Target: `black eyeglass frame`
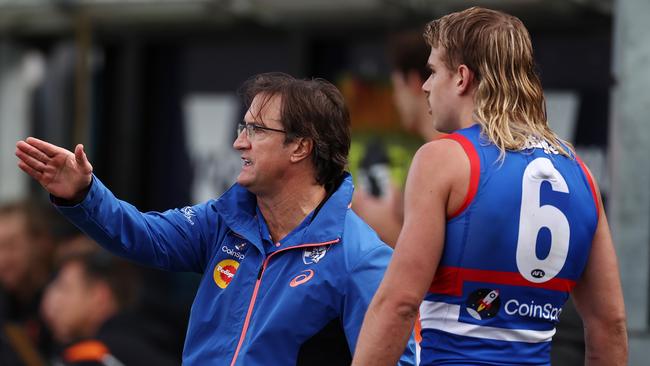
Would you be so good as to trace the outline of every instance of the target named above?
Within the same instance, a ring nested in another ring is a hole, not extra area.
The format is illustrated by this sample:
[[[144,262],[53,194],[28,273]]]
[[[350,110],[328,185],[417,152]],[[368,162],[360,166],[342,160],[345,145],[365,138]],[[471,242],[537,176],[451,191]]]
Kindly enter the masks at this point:
[[[240,122],[237,126],[237,134],[240,135],[245,129],[248,137],[253,138],[257,130],[273,131],[287,134],[287,131],[263,126],[253,123]]]

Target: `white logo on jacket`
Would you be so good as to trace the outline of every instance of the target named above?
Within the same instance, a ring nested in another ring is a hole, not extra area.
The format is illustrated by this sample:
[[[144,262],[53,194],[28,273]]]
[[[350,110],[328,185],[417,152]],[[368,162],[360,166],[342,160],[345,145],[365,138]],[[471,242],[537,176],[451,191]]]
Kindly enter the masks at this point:
[[[226,253],[231,256],[244,261],[245,255],[232,249],[227,247],[225,245],[220,249],[225,253]]]
[[[324,246],[312,247],[304,249],[303,254],[303,261],[305,264],[318,263],[326,254],[330,246],[331,245],[322,245]]]
[[[187,206],[179,210],[191,225],[194,225],[192,218],[196,216],[196,214],[191,206]]]

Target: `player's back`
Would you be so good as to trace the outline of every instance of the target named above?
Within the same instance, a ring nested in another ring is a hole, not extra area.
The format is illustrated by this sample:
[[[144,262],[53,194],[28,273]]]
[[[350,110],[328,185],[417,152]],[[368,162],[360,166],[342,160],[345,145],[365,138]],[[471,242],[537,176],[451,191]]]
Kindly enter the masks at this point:
[[[472,170],[467,200],[463,207],[447,221],[443,255],[435,278],[420,308],[422,331],[422,364],[548,364],[551,338],[562,307],[585,267],[597,223],[598,214],[594,188],[581,163],[576,159],[558,154],[554,149],[541,141],[530,140],[530,149],[506,153],[505,160],[499,161],[499,150],[480,135],[480,125],[475,125],[446,137],[460,142],[469,158]]]

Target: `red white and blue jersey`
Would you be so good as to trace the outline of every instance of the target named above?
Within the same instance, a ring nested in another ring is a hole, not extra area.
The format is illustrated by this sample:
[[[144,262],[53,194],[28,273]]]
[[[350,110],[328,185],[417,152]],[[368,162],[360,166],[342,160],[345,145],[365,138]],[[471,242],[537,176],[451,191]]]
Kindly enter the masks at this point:
[[[421,334],[421,365],[461,364],[500,365],[550,365],[550,342],[563,305],[586,266],[598,220],[598,208],[594,184],[581,161],[576,157],[561,156],[555,149],[542,141],[531,139],[524,150],[506,152],[505,160],[500,161],[497,147],[482,137],[479,124],[443,137],[459,142],[470,159],[471,172],[469,188],[463,206],[447,219],[444,250],[437,272],[420,308]]]

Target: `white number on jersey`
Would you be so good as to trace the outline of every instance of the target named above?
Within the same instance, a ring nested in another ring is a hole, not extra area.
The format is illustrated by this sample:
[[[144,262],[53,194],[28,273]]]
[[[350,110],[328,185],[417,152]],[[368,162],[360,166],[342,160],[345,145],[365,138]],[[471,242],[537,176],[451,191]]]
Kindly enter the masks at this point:
[[[528,165],[524,172],[522,184],[522,194],[519,227],[516,256],[516,260],[518,268],[523,277],[534,283],[542,283],[548,281],[556,276],[564,266],[568,252],[570,233],[569,223],[566,217],[557,207],[550,205],[540,206],[540,191],[542,183],[546,181],[550,183],[553,190],[559,192],[570,193],[565,180],[552,164],[548,158],[537,158]],[[536,245],[538,234],[542,228],[547,228],[551,234],[551,241],[550,250],[545,259],[539,259],[536,254]]]

